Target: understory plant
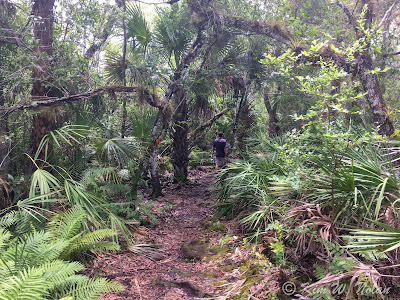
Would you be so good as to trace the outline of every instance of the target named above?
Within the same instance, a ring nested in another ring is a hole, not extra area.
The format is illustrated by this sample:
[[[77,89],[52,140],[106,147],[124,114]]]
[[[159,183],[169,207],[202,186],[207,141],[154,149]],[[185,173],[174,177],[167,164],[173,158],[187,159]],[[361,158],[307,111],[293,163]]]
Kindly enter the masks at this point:
[[[97,299],[104,292],[119,291],[123,289],[121,285],[104,278],[91,278],[78,274],[85,266],[81,263],[72,259],[81,258],[84,253],[90,253],[103,250],[118,250],[120,245],[108,240],[117,233],[109,229],[103,229],[92,231],[85,229],[87,216],[82,209],[76,207],[62,213],[55,214],[46,226],[36,226],[31,223],[30,230],[20,234],[21,221],[29,213],[25,210],[11,212],[0,218],[0,299],[7,299]]]
[[[399,238],[396,203],[399,198],[398,167],[399,154],[397,134],[389,138],[383,138],[362,125],[361,111],[358,101],[365,95],[359,91],[357,82],[335,62],[323,59],[315,60],[322,49],[329,48],[351,65],[355,51],[363,51],[367,41],[359,41],[347,49],[339,49],[326,43],[314,40],[308,50],[299,54],[291,50],[278,57],[267,54],[263,61],[273,72],[274,76],[294,81],[306,97],[311,97],[314,101],[305,114],[292,116],[297,125],[282,137],[274,139],[261,135],[249,140],[247,151],[241,153],[241,159],[219,172],[216,186],[218,190],[217,214],[232,217],[239,216],[248,231],[264,239],[265,247],[291,253],[284,258],[299,265],[308,259],[318,264],[319,280],[311,285],[309,281],[310,288],[327,287],[327,296],[332,290],[332,281],[347,284],[349,295],[355,291],[354,282],[367,284],[379,292],[371,295],[381,295],[379,288],[390,279],[384,278],[390,265],[398,263]],[[277,220],[290,230],[282,241],[278,229],[272,239],[268,232],[269,224]],[[318,66],[313,75],[302,76],[294,70],[300,67]],[[324,262],[328,257],[332,259],[328,265]],[[277,249],[277,239],[282,242]],[[386,270],[381,272],[379,266]]]

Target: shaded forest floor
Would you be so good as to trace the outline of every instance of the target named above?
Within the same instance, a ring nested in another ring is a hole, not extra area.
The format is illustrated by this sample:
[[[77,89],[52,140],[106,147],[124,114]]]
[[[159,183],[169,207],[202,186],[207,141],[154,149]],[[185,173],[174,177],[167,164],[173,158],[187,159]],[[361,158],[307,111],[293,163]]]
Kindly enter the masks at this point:
[[[277,281],[278,273],[269,262],[257,254],[261,249],[246,242],[236,221],[218,221],[213,215],[212,203],[214,202],[212,189],[215,173],[211,167],[202,167],[190,172],[190,181],[183,185],[170,185],[164,189],[164,196],[159,198],[153,209],[156,213],[158,225],[146,229],[146,233],[141,242],[161,245],[162,256],[155,259],[148,256],[135,254],[130,251],[100,254],[95,260],[92,267],[88,271],[90,276],[103,276],[119,282],[125,287],[125,291],[103,296],[102,300],[143,299],[197,299],[201,298],[230,299],[235,295],[235,299],[242,299],[239,295],[252,295],[266,299],[273,299],[279,289],[279,285]]]

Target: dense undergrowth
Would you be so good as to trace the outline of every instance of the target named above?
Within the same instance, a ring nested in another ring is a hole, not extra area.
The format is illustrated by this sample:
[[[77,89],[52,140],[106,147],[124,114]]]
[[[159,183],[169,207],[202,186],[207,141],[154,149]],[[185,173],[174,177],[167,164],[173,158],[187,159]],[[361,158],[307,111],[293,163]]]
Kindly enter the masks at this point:
[[[96,252],[107,250],[119,250],[121,244],[140,254],[141,247],[134,245],[135,235],[141,222],[150,221],[154,216],[139,202],[141,196],[136,187],[142,178],[139,163],[142,158],[141,148],[146,142],[143,138],[140,143],[134,137],[124,139],[109,137],[99,128],[74,125],[67,125],[45,136],[36,154],[31,160],[34,170],[31,175],[15,178],[11,177],[1,182],[3,207],[0,211],[0,299],[97,299],[102,293],[123,290],[122,286],[105,278],[90,278],[79,273],[90,263]],[[75,164],[70,164],[71,155]]]
[[[400,242],[397,201],[399,197],[398,168],[398,141],[376,138],[369,134],[360,135],[356,129],[342,132],[318,134],[312,126],[305,126],[302,132],[296,132],[270,140],[262,135],[249,139],[241,158],[219,172],[217,181],[218,199],[216,203],[217,215],[238,219],[248,232],[252,241],[263,245],[265,254],[272,253],[273,261],[284,274],[281,285],[286,281],[294,284],[295,288],[280,297],[288,297],[295,292],[314,299],[341,299],[386,297],[397,293],[396,265],[399,260],[398,249]]]

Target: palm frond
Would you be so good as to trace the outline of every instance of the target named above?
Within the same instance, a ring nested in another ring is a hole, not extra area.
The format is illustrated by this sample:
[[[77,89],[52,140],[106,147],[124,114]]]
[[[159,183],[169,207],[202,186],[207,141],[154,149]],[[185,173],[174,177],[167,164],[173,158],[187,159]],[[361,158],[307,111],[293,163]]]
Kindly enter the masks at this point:
[[[385,230],[385,231],[370,230],[362,229],[356,229],[350,230],[351,235],[344,236],[349,242],[347,247],[352,249],[356,252],[366,252],[370,251],[387,252],[394,250],[400,247],[400,230],[396,228],[390,226],[377,221],[369,220],[373,224]]]
[[[146,54],[147,47],[151,40],[151,32],[147,22],[144,15],[139,6],[134,4],[129,4],[126,9],[127,15],[127,38],[131,43],[133,49],[137,49],[142,52]]]
[[[175,65],[179,65],[183,56],[188,50],[194,33],[192,25],[190,23],[190,17],[183,17],[189,13],[183,6],[175,5],[168,8],[157,8],[158,17],[155,22],[154,38],[160,52],[171,65],[171,59],[173,56]]]
[[[135,139],[131,137],[132,138],[114,138],[107,140],[105,140],[99,144],[99,148],[106,154],[107,158],[111,161],[116,161],[121,168],[125,163],[135,161],[137,157],[139,157],[141,150],[140,145]]]

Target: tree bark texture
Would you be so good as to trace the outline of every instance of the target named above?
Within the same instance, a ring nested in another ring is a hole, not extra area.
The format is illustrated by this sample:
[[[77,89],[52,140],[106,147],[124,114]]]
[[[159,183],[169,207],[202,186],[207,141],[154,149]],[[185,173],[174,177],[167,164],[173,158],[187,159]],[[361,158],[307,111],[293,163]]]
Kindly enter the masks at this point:
[[[6,117],[0,117],[0,178],[8,173],[9,157],[11,149],[11,144],[7,140],[7,136],[9,135],[8,122],[8,118]],[[1,89],[0,92],[0,105],[4,105],[4,99],[2,95],[3,93]]]
[[[152,147],[150,149],[149,163],[150,167],[150,171],[152,187],[152,198],[156,198],[162,194],[162,190],[158,170],[158,155],[160,146],[161,138],[162,137],[158,137],[160,140],[154,139]],[[161,108],[158,113],[152,134],[153,138],[157,136],[157,132],[161,129],[161,132],[163,132],[163,113]]]
[[[270,98],[267,93],[266,91],[264,94],[264,104],[267,110],[269,119],[269,137],[272,138],[278,135],[280,127],[275,124],[277,123],[276,110],[277,106],[272,107],[270,100]]]
[[[36,99],[36,101],[32,101],[26,104],[19,104],[9,107],[0,106],[0,118],[7,116],[14,112],[23,110],[32,109],[43,109],[47,107],[55,107],[62,104],[75,102],[77,101],[86,100],[96,96],[104,94],[108,94],[112,95],[117,92],[126,93],[140,92],[144,96],[146,101],[152,106],[159,107],[159,105],[154,102],[154,95],[149,92],[149,91],[141,89],[137,87],[128,87],[112,85],[110,86],[103,86],[91,91],[74,95],[59,98],[55,97],[48,97],[44,96]]]
[[[227,108],[225,109],[214,116],[214,117],[203,123],[195,129],[190,132],[188,136],[189,144],[189,145],[193,145],[193,144],[196,140],[197,139],[199,134],[207,128],[211,127],[215,122],[227,112],[231,109]]]
[[[394,132],[394,127],[392,122],[389,117],[388,109],[383,99],[379,84],[377,75],[372,73],[374,69],[373,61],[367,49],[359,56],[358,68],[360,80],[362,84],[363,88],[366,93],[366,99],[369,105],[372,112],[374,121],[378,128],[379,134],[386,136],[391,136]]]
[[[174,95],[173,99],[175,111],[173,115],[172,120],[173,126],[171,130],[172,150],[172,162],[174,174],[174,182],[179,182],[187,180],[188,168],[189,155],[188,144],[188,134],[189,130],[188,121],[188,104],[185,93],[182,87]]]
[[[38,97],[47,96],[51,97],[57,95],[56,90],[49,86],[50,64],[50,59],[53,53],[52,51],[53,37],[53,12],[54,0],[36,0],[33,5],[32,11],[33,19],[33,30],[35,46],[34,47],[35,63],[34,61],[33,75],[34,83],[33,81],[32,94],[33,98]],[[56,110],[48,111],[39,113],[33,117],[31,140],[32,152],[35,154],[44,136],[61,125],[62,121],[61,114]],[[44,152],[42,151],[39,156],[39,159],[44,159]]]

